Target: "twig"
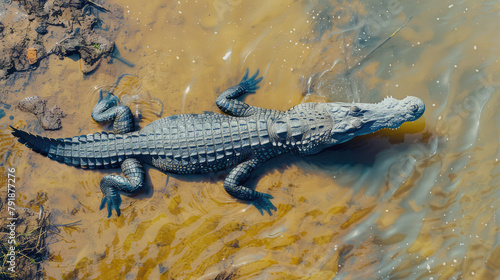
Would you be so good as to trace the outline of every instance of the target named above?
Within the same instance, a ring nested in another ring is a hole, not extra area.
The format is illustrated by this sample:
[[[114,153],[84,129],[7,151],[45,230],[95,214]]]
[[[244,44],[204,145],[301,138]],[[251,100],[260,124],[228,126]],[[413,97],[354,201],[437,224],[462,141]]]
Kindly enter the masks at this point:
[[[101,5],[98,4],[91,0],[86,0],[89,4],[95,6],[97,8],[102,10],[106,12],[110,12],[111,11],[107,9]]]
[[[401,30],[406,26],[413,17],[414,16],[412,16],[400,27],[395,31],[385,40],[375,48],[368,54],[364,57],[357,63],[353,66],[352,66],[346,71],[346,75],[349,75],[363,63],[375,52],[381,47],[388,41],[393,37]]]

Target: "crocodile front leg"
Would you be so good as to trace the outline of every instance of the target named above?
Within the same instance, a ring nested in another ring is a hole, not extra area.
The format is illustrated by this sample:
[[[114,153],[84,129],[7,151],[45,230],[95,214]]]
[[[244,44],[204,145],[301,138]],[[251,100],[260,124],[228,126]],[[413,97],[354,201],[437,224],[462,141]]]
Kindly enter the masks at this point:
[[[264,209],[271,216],[271,210],[277,210],[277,208],[269,201],[274,197],[268,194],[261,193],[241,185],[240,184],[248,178],[250,174],[250,172],[263,162],[263,160],[256,158],[252,158],[234,167],[224,181],[224,186],[225,190],[232,196],[239,199],[247,201],[255,206],[260,212],[262,215]]]
[[[136,193],[142,189],[144,185],[144,176],[145,172],[141,163],[136,158],[129,158],[124,160],[124,161],[121,165],[122,170],[125,177],[117,175],[105,175],[101,181],[100,188],[104,195],[99,208],[101,211],[107,204],[108,212],[108,218],[111,216],[113,208],[116,211],[118,216],[120,216],[120,210],[119,208],[122,202],[119,191],[123,192],[127,194],[132,194]]]
[[[259,88],[258,83],[264,78],[262,77],[257,78],[259,71],[258,69],[252,77],[248,78],[249,69],[248,71],[248,67],[244,76],[239,84],[230,88],[226,90],[217,98],[216,103],[220,110],[230,115],[241,117],[249,116],[255,113],[257,108],[249,105],[241,101],[234,99],[240,96],[247,93],[254,93]]]
[[[99,123],[113,121],[113,128],[115,133],[120,134],[126,133],[130,132],[134,130],[134,120],[133,115],[130,109],[126,106],[122,105],[118,105],[119,101],[117,97],[110,92],[108,94],[105,98],[102,97],[102,88],[99,92],[99,101],[95,106],[93,110],[91,115],[94,120]]]

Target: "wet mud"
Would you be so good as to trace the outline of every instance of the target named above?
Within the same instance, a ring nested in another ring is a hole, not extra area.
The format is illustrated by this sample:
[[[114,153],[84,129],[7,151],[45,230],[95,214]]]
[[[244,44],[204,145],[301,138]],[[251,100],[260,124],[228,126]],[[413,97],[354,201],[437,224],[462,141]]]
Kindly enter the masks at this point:
[[[114,49],[114,40],[119,19],[110,17],[111,9],[115,9],[113,13],[121,14],[118,6],[106,7],[89,0],[64,1],[60,0],[21,0],[17,1],[3,1],[0,5],[0,50],[0,79],[4,79],[9,75],[15,72],[33,71],[50,55],[55,55],[61,59],[71,56],[80,61],[80,65],[82,73],[90,73],[96,69],[101,61],[109,56]]]
[[[62,128],[61,119],[66,116],[60,108],[55,104],[51,109],[47,109],[46,106],[47,100],[42,99],[37,96],[33,97],[28,97],[20,101],[17,106],[21,111],[30,113],[34,114],[42,128],[46,130],[56,130]]]
[[[8,209],[9,206],[8,201],[0,201],[0,220],[9,222],[1,225],[0,230],[2,234],[0,238],[0,253],[2,261],[0,268],[0,279],[43,279],[44,274],[43,263],[49,256],[48,244],[52,238],[48,237],[53,235],[57,232],[57,228],[52,225],[50,221],[50,214],[41,211],[37,213],[28,208],[22,209],[14,215],[10,215]]]
[[[13,73],[2,81],[0,137],[0,174],[15,166],[19,192],[15,204],[39,213],[41,204],[56,224],[80,223],[74,227],[60,229],[57,242],[49,243],[50,254],[43,264],[44,275],[57,279],[216,279],[497,279],[500,274],[500,246],[498,235],[500,152],[498,137],[500,118],[498,111],[500,83],[495,21],[499,11],[497,1],[336,1],[316,0],[294,1],[236,1],[214,0],[202,4],[191,1],[140,1],[124,0],[119,2],[124,22],[114,41],[120,52],[135,63],[134,69],[122,63],[103,63],[90,75],[83,75],[79,64],[70,57],[47,56],[34,70]],[[302,158],[286,155],[270,160],[254,172],[246,185],[272,195],[278,211],[271,216],[262,216],[252,206],[231,198],[222,187],[227,171],[195,176],[172,175],[147,167],[146,191],[132,197],[123,197],[122,216],[109,219],[98,208],[102,195],[98,184],[104,175],[118,174],[120,170],[89,171],[62,165],[28,150],[10,136],[9,124],[46,137],[59,138],[111,130],[93,122],[89,114],[96,102],[99,89],[111,90],[133,109],[138,125],[142,127],[162,116],[218,110],[214,101],[222,91],[238,82],[247,67],[260,70],[265,79],[257,93],[244,97],[246,103],[264,108],[286,110],[295,105],[309,101],[377,102],[389,95],[399,99],[414,94],[426,102],[426,112],[420,121],[352,141],[314,156]],[[35,118],[20,111],[16,104],[28,96],[37,96],[61,107],[67,115],[62,130],[44,131]],[[359,67],[357,63],[413,16],[407,26]],[[41,193],[46,193],[46,198],[32,204]],[[2,187],[0,197],[8,197]]]

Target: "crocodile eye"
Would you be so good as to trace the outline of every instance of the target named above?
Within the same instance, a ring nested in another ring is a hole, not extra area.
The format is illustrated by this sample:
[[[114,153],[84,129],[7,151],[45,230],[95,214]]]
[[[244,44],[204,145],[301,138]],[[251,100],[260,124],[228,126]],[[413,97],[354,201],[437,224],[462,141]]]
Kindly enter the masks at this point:
[[[413,104],[409,106],[409,109],[413,112],[417,112],[418,110],[418,106],[414,104]]]
[[[356,106],[351,106],[350,109],[351,112],[356,113],[360,112],[360,108]]]

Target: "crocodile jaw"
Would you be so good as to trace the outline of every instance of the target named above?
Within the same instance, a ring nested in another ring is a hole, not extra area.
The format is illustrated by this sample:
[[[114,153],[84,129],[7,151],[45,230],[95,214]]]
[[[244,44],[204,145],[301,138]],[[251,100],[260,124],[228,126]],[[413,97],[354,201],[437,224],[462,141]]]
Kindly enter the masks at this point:
[[[372,133],[384,128],[388,128],[395,129],[405,122],[413,121],[421,117],[425,110],[425,105],[422,100],[416,97],[410,96],[400,100],[389,97],[378,103],[326,103],[323,105],[333,119],[334,124],[331,133],[332,141],[337,144],[350,140],[354,137]]]

